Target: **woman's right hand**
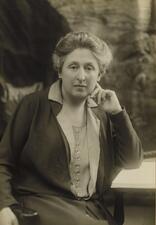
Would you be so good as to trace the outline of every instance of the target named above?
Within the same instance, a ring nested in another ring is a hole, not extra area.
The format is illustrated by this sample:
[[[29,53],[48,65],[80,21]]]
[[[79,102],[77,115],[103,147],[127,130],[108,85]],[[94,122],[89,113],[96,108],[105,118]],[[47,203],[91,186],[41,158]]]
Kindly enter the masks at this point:
[[[3,208],[0,212],[0,225],[19,225],[17,218],[10,208],[8,207]]]

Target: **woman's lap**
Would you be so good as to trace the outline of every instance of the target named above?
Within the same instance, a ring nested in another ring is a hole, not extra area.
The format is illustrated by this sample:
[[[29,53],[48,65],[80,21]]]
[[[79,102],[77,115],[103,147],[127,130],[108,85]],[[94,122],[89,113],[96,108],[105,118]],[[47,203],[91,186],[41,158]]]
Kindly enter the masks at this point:
[[[38,212],[39,216],[37,223],[37,225],[67,225],[65,224],[72,225],[108,225],[107,221],[104,218],[102,214],[94,204],[90,201],[81,201],[54,196],[26,196],[21,199],[25,207],[27,207],[35,210]]]

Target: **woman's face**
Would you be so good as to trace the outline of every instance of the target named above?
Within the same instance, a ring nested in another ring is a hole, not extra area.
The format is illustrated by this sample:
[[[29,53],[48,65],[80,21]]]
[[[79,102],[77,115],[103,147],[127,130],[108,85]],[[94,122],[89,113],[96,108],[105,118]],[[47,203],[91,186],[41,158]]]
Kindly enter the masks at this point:
[[[96,85],[97,81],[99,81],[100,77],[100,72],[98,63],[96,59],[92,53],[89,49],[81,48],[77,48],[79,49],[76,49],[66,56],[62,69],[61,73],[59,74],[62,79],[62,90],[63,96],[64,98],[82,100],[86,99],[86,98],[94,89]]]

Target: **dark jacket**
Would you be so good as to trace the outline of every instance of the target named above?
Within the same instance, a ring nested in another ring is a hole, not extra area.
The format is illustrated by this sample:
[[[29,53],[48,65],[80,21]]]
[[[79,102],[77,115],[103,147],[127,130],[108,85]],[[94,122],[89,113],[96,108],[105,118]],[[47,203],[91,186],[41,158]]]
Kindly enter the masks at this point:
[[[16,203],[14,196],[21,194],[37,193],[67,196],[74,198],[74,197],[70,190],[69,157],[69,153],[66,147],[57,121],[56,116],[60,109],[60,105],[56,102],[48,100],[48,90],[47,90],[29,95],[22,100],[16,110],[6,130],[0,145],[0,208]],[[116,115],[107,115],[99,106],[91,109],[100,120],[100,150],[101,148],[96,190],[99,197],[104,194],[105,190],[109,188],[113,179],[120,170],[122,168],[135,168],[139,166],[142,159],[142,150],[139,138],[133,128],[129,118],[125,110],[124,110]]]

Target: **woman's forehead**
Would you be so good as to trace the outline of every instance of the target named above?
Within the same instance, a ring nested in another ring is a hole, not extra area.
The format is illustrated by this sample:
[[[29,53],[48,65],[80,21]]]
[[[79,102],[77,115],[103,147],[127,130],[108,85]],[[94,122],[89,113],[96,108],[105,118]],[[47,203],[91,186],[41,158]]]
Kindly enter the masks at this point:
[[[66,63],[71,62],[78,62],[82,63],[81,62],[87,63],[91,62],[89,63],[97,63],[97,61],[91,50],[90,50],[86,48],[78,48],[74,50],[65,57],[65,59]]]

